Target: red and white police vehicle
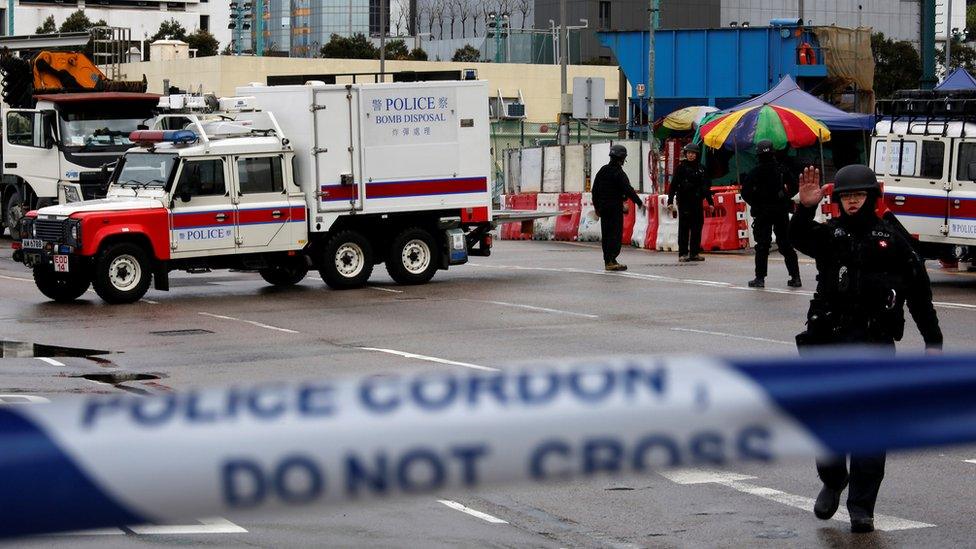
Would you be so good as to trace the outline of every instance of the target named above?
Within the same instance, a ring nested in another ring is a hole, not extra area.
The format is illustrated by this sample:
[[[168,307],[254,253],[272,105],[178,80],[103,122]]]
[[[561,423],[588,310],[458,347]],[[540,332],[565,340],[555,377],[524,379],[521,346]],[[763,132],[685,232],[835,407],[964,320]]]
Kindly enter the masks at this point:
[[[92,287],[105,302],[128,303],[141,299],[153,281],[156,289],[168,290],[168,273],[176,269],[193,272],[227,268],[256,271],[271,285],[294,285],[315,268],[330,287],[340,289],[364,286],[377,263],[384,263],[391,277],[400,284],[426,283],[440,269],[466,262],[469,255],[489,256],[491,244],[490,154],[487,85],[483,82],[425,82],[405,84],[254,86],[238,89],[239,98],[168,95],[159,100],[163,111],[149,129],[133,132],[129,138],[138,145],[126,152],[115,167],[107,198],[47,207],[29,213],[19,224],[14,257],[32,269],[38,289],[54,301],[71,301]]]
[[[870,151],[871,165],[883,183],[886,203],[909,233],[919,240],[923,256],[935,259],[972,261],[976,248],[976,93],[969,91],[944,92],[923,90],[907,90],[897,93],[895,99],[878,102],[878,117]]]

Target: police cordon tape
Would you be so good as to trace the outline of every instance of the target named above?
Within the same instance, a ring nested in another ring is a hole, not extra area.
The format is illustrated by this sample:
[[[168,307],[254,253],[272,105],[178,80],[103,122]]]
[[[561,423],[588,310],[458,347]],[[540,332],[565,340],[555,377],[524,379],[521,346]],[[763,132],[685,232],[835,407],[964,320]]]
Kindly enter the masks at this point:
[[[839,354],[770,360],[641,357],[538,364],[492,373],[433,373],[191,391],[144,397],[126,395],[69,399],[49,404],[0,407],[0,537],[148,523],[162,523],[201,516],[317,504],[339,504],[395,495],[414,495],[446,490],[462,491],[500,484],[563,480],[596,475],[638,473],[670,467],[717,466],[737,461],[770,462],[779,458],[924,447],[976,441],[976,356],[901,356],[849,350]]]

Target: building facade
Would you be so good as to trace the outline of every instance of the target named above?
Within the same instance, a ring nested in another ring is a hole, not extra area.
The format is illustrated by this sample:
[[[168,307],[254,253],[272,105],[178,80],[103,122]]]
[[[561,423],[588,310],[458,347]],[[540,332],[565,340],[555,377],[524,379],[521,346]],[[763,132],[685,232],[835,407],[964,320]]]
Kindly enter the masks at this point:
[[[201,28],[213,34],[220,43],[221,49],[231,41],[231,31],[227,28],[230,16],[230,0],[86,0],[15,0],[13,29],[8,28],[6,8],[2,10],[2,22],[0,28],[8,35],[21,35],[32,34],[49,16],[53,16],[58,26],[70,15],[81,8],[91,21],[103,20],[110,26],[130,28],[132,40],[144,40],[157,32],[162,22],[174,19],[191,33]]]

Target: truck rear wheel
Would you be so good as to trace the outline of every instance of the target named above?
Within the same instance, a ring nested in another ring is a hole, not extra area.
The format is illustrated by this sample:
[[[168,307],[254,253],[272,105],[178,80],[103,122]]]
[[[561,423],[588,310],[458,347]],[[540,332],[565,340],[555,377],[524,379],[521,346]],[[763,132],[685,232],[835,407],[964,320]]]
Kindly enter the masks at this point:
[[[25,214],[22,202],[22,198],[19,191],[14,191],[8,198],[4,205],[3,216],[4,226],[9,229],[11,238],[16,237],[15,232],[19,219]]]
[[[371,276],[374,264],[374,258],[372,248],[368,240],[360,233],[350,230],[346,230],[338,233],[331,237],[325,245],[321,258],[319,274],[328,286],[334,289],[349,289],[363,287]]]
[[[273,265],[259,270],[259,273],[264,280],[270,284],[277,286],[292,286],[302,281],[308,273],[308,268],[304,261],[304,256],[300,256],[294,260]]]
[[[386,260],[386,267],[390,277],[399,284],[408,285],[424,284],[432,279],[438,268],[436,243],[432,235],[426,230],[414,227],[401,232],[393,241]]]
[[[56,302],[65,303],[74,301],[86,292],[91,282],[87,273],[56,273],[48,266],[38,266],[33,269],[33,276],[36,286],[43,295]]]
[[[132,303],[142,298],[148,290],[151,279],[151,270],[146,253],[141,247],[130,243],[119,243],[108,247],[97,256],[94,267],[93,284],[96,293],[105,301],[112,304]]]

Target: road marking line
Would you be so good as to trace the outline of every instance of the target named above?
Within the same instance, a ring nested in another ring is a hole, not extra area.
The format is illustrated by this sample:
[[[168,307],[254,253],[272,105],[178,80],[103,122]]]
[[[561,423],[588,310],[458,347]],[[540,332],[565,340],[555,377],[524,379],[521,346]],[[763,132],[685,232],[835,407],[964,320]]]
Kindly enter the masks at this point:
[[[513,307],[542,312],[575,316],[594,319],[599,319],[598,315],[589,314],[542,307],[500,301],[464,299],[461,301],[467,301],[492,304],[503,306]]]
[[[34,282],[33,280],[24,278],[14,277],[2,275],[0,275],[0,279],[29,282]]]
[[[50,535],[59,537],[68,536],[96,536],[119,535],[125,535],[126,532],[117,528],[105,528],[103,529],[81,530],[55,533]]]
[[[976,464],[976,459],[972,459],[968,460],[963,460],[964,462],[969,463]]]
[[[15,405],[26,404],[49,403],[52,401],[44,397],[32,395],[10,394],[0,394],[0,405]]]
[[[728,333],[711,331],[686,328],[670,328],[671,331],[686,332],[703,334],[720,336],[741,339],[766,342],[794,346],[795,342],[758,337],[733,334]]]
[[[459,366],[484,371],[501,371],[497,368],[484,366],[468,363],[438,358],[390,349],[367,347],[354,347],[362,350],[385,353],[400,356],[405,358],[409,358],[427,361],[442,364]]]
[[[143,299],[139,300],[146,303],[155,305],[159,303],[156,301],[143,298]]]
[[[796,495],[774,489],[756,485],[743,481],[757,478],[752,476],[723,471],[712,471],[704,469],[679,469],[672,471],[665,471],[659,472],[662,476],[678,484],[690,485],[699,484],[717,484],[728,487],[740,492],[756,496],[807,511],[812,511],[815,499]],[[884,531],[891,531],[934,527],[936,525],[879,514],[874,516],[876,529]],[[850,517],[845,509],[838,509],[832,520],[850,522]]]
[[[499,518],[493,516],[489,514],[467,507],[460,503],[449,500],[436,500],[440,503],[448,507],[494,524],[508,524],[508,522]]]
[[[814,295],[813,291],[770,288],[751,288],[747,286],[737,286],[726,282],[695,279],[687,279],[658,275],[630,272],[613,272],[597,271],[574,268],[559,268],[527,267],[523,266],[473,263],[468,262],[471,266],[509,270],[527,270],[531,271],[572,273],[622,277],[644,280],[681,283],[699,286],[761,292],[806,297],[810,297]],[[970,304],[950,302],[943,302],[935,301],[932,305],[942,308],[972,310],[976,310],[976,304]]]
[[[39,360],[54,366],[63,367],[66,365],[64,364],[51,358],[45,357],[35,357],[36,360]]]
[[[139,535],[172,535],[205,534],[247,533],[247,530],[226,519],[219,517],[214,518],[200,519],[200,524],[196,525],[161,525],[139,526],[126,527],[133,533]]]
[[[392,293],[404,293],[404,291],[395,289],[376,286],[366,286],[370,289]]]
[[[283,328],[273,326],[254,321],[237,318],[228,316],[220,315],[204,312],[200,312],[197,314],[219,319],[234,321],[250,324],[262,328],[293,334],[299,334],[300,332],[294,330]]]

